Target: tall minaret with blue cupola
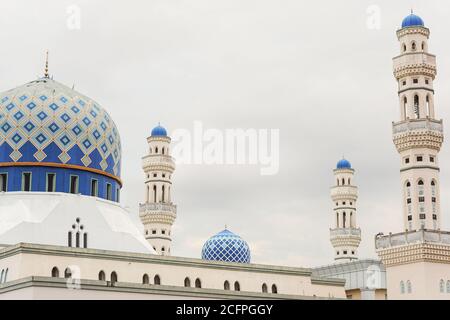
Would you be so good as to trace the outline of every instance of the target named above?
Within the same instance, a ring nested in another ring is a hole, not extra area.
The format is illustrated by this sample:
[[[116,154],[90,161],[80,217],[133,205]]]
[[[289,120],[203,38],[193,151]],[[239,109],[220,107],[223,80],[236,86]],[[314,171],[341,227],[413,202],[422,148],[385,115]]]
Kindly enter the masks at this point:
[[[361,241],[361,230],[357,228],[356,217],[357,188],[354,184],[354,170],[348,160],[343,159],[338,162],[334,172],[335,184],[331,189],[331,197],[333,202],[332,227],[330,230],[330,239],[335,251],[335,260],[341,262],[345,262],[358,259],[358,248]]]
[[[173,159],[170,155],[170,145],[171,139],[167,134],[166,129],[159,125],[152,130],[150,137],[147,138],[148,146],[148,154],[142,158],[142,165],[145,176],[145,203],[140,205],[140,218],[144,226],[144,232],[147,240],[152,245],[156,252],[162,255],[171,255],[172,226],[176,218],[176,207],[172,202],[172,175],[175,169],[175,164]]]
[[[443,125],[442,120],[436,120],[433,82],[436,76],[436,57],[428,52],[428,43],[430,32],[420,17],[412,13],[403,20],[401,28],[396,32],[400,45],[400,54],[393,59],[393,69],[395,78],[398,83],[398,90],[400,118],[398,122],[393,122],[393,141],[400,156],[401,165],[400,170],[403,200],[403,210],[404,230],[417,230],[422,228],[435,230],[440,228],[441,219],[440,215],[439,182],[439,167],[438,156],[443,140]]]

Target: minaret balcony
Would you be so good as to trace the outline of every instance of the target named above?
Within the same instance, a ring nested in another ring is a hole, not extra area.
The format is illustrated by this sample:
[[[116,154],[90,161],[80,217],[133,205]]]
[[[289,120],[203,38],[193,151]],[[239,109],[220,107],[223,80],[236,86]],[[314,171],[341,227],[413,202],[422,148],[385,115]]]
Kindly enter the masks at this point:
[[[173,224],[176,218],[176,213],[177,209],[176,205],[169,203],[145,203],[139,205],[139,216],[141,217],[141,221],[145,224],[150,223],[160,223]]]
[[[430,243],[443,244],[450,245],[450,232],[437,230],[432,230],[422,229],[420,230],[410,231],[394,234],[385,235],[381,234],[377,235],[375,241],[375,245],[377,250],[381,249],[385,249],[394,247],[422,243]]]
[[[353,200],[357,201],[357,188],[358,187],[349,185],[347,186],[336,186],[331,188],[331,197],[333,201],[340,200],[347,200],[345,199]]]
[[[336,229],[330,229],[330,235],[332,238],[339,237],[344,237],[351,236],[360,238],[361,236],[361,229],[357,228],[338,228]]]
[[[142,158],[142,166],[144,170],[148,169],[150,170],[154,168],[159,168],[164,167],[172,171],[175,170],[175,163],[172,157],[168,155],[162,155],[157,154],[153,155],[148,155]]]
[[[415,74],[424,74],[429,76],[433,78],[433,80],[436,75],[436,56],[428,53],[422,52],[416,52],[412,53],[406,53],[396,57],[393,60],[393,64],[394,74],[397,79],[407,76]]]
[[[401,152],[408,149],[417,148],[427,148],[434,149],[439,151],[441,147],[444,138],[443,131],[443,121],[426,118],[424,119],[408,119],[404,121],[393,123],[393,139],[398,151]]]

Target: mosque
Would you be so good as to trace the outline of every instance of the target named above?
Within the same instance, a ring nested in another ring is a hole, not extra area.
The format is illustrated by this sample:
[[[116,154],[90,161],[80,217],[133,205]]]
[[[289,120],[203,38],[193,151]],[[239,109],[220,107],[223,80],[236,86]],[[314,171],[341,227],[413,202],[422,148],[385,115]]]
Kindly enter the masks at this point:
[[[177,217],[177,208],[172,198],[172,178],[176,165],[171,155],[171,139],[166,129],[160,125],[154,127],[147,139],[148,149],[142,160],[145,197],[139,206],[140,228],[129,218],[132,213],[120,205],[121,176],[121,144],[119,131],[107,111],[94,100],[54,80],[48,75],[48,60],[43,77],[0,94],[0,299],[373,299],[387,299],[450,298],[450,233],[441,231],[438,153],[443,141],[442,120],[435,119],[433,82],[436,75],[435,56],[428,53],[429,30],[418,15],[411,14],[405,18],[397,33],[401,54],[394,58],[394,73],[398,86],[401,121],[393,123],[394,141],[401,159],[405,230],[401,233],[376,236],[375,249],[381,259],[359,259],[358,252],[362,232],[356,221],[358,190],[353,180],[355,171],[349,161],[341,159],[334,170],[334,181],[331,189],[332,213],[330,236],[335,261],[329,265],[314,268],[262,265],[251,261],[251,249],[243,238],[226,229],[206,240],[199,258],[175,257],[171,255],[172,238],[177,241],[171,229]]]

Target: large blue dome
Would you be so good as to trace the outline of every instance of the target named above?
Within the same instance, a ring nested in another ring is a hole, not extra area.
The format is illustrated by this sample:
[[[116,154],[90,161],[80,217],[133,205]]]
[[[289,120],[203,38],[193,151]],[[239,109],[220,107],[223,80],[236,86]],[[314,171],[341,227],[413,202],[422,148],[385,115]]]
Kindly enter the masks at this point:
[[[151,136],[161,136],[165,137],[167,136],[167,132],[165,128],[160,125],[159,125],[152,129]]]
[[[351,164],[348,160],[344,159],[341,159],[337,164],[336,168],[339,169],[351,169]]]
[[[411,14],[404,18],[402,22],[402,28],[417,26],[424,26],[424,21],[418,16],[412,13]]]
[[[224,230],[207,240],[203,247],[202,252],[202,259],[205,260],[220,261],[229,262],[246,263],[250,263],[251,256],[249,247],[246,241],[245,242],[242,238],[228,230]]]
[[[44,191],[71,192],[97,196],[116,201],[116,189],[120,188],[121,150],[120,136],[116,126],[109,115],[98,103],[68,87],[49,78],[41,78],[0,94],[0,174],[8,174],[7,191]],[[21,180],[25,171],[33,175],[25,189]],[[46,180],[49,174],[54,174],[54,181]],[[46,187],[49,181],[51,188]]]

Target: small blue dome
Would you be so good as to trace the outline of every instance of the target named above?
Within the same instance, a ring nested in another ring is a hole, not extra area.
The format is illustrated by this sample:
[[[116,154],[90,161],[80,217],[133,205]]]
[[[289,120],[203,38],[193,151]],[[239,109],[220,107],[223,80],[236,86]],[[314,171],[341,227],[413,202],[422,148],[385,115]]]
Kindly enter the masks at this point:
[[[244,263],[250,263],[251,256],[249,247],[246,241],[237,235],[227,230],[223,230],[223,231],[215,235],[206,241],[203,247],[202,252],[202,260],[219,261],[229,262]]]
[[[402,22],[402,28],[410,27],[415,26],[424,26],[424,21],[418,16],[412,13],[406,17]]]
[[[157,127],[153,128],[152,133],[151,131],[151,136],[167,136],[167,132],[165,128],[159,125]]]
[[[336,168],[339,169],[351,169],[351,164],[348,160],[344,159],[343,159],[341,160],[337,163],[337,164]]]

